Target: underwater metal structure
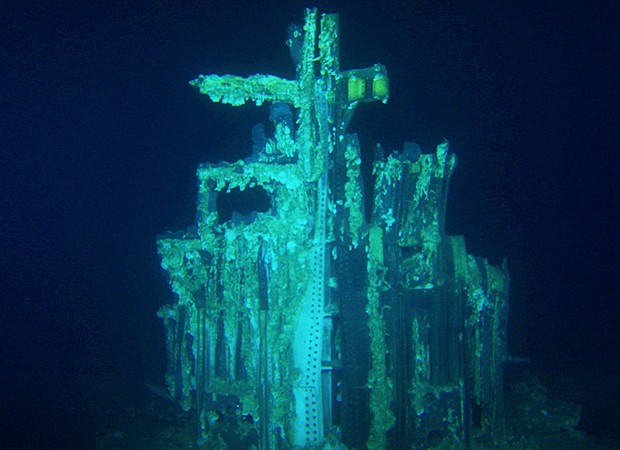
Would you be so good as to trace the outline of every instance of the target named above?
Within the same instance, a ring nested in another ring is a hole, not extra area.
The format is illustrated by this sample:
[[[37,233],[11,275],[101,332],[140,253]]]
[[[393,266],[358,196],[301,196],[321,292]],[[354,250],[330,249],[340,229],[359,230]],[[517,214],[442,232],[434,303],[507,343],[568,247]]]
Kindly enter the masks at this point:
[[[298,73],[295,80],[259,74],[248,77],[205,75],[190,83],[214,101],[236,106],[269,103],[273,135],[266,136],[263,124],[253,128],[254,151],[251,157],[232,163],[204,164],[197,169],[198,191],[196,226],[185,232],[169,233],[157,239],[162,268],[167,272],[176,302],[159,310],[166,328],[169,359],[167,382],[170,392],[186,410],[194,410],[199,421],[198,440],[200,448],[263,449],[320,448],[384,449],[469,448],[502,443],[502,367],[506,357],[506,328],[509,279],[506,268],[467,254],[463,237],[444,234],[444,219],[449,180],[457,160],[445,141],[427,155],[411,142],[386,157],[378,146],[373,164],[374,185],[371,213],[365,216],[359,137],[346,131],[357,104],[372,101],[386,102],[390,93],[386,68],[379,64],[364,69],[342,70],[339,65],[338,19],[336,14],[320,14],[309,8],[303,26],[290,26],[288,43]],[[219,207],[231,192],[244,199],[266,198],[267,207],[248,214],[235,213],[226,218]]]

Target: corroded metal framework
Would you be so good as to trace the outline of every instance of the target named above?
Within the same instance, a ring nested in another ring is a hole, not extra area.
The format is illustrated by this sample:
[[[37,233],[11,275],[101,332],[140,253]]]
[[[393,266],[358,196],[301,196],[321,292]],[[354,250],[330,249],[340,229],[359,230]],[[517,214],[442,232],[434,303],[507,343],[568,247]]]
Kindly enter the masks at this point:
[[[456,162],[445,141],[427,155],[411,142],[385,158],[379,148],[372,168],[375,180],[372,211],[366,218],[358,137],[345,131],[357,104],[368,101],[388,101],[389,89],[386,68],[378,64],[365,69],[341,71],[339,65],[337,16],[307,9],[304,27],[290,27],[288,43],[298,71],[295,81],[264,74],[247,77],[206,75],[190,83],[214,101],[235,105],[270,103],[273,134],[266,138],[262,127],[254,128],[254,154],[249,158],[232,163],[204,164],[197,171],[199,189],[195,230],[160,236],[158,250],[177,300],[158,312],[166,327],[169,358],[168,389],[186,410],[195,409],[199,422],[199,443],[205,448],[439,448],[468,448],[479,442],[499,442],[502,438],[502,365],[506,356],[505,339],[508,289],[507,271],[466,253],[463,238],[444,235],[444,216],[449,179]],[[252,200],[257,192],[269,200],[267,209],[225,218],[217,204],[230,191]]]

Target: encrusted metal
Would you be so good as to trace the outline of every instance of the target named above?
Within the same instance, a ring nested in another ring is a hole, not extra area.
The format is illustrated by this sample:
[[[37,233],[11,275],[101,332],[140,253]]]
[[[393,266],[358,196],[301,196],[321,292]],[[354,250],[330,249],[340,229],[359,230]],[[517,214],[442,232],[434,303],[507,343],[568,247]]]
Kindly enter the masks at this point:
[[[165,234],[158,239],[158,250],[176,300],[158,312],[166,327],[169,358],[168,389],[186,410],[194,409],[199,420],[198,442],[203,448],[262,449],[313,448],[467,449],[477,442],[502,442],[502,365],[504,361],[508,287],[507,268],[491,266],[486,260],[467,255],[463,238],[444,234],[444,218],[448,185],[456,160],[444,141],[432,153],[424,153],[412,142],[385,157],[379,147],[372,168],[374,179],[371,209],[365,214],[361,151],[357,135],[347,133],[347,126],[358,103],[370,101],[386,102],[390,93],[386,68],[379,64],[363,69],[340,71],[337,16],[307,9],[304,26],[291,26],[288,44],[297,67],[297,79],[289,80],[270,75],[236,76],[203,75],[190,83],[214,101],[236,105],[270,103],[271,134],[266,137],[263,125],[254,128],[254,151],[251,157],[232,163],[204,164],[197,171],[199,189],[195,227],[190,231]],[[222,206],[235,194],[237,211],[226,217]]]

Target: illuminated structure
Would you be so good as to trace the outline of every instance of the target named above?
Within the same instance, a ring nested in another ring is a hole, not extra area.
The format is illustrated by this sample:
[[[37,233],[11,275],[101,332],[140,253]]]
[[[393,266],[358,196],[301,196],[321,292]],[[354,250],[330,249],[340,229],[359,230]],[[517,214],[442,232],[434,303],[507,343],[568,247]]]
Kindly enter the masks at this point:
[[[507,271],[466,253],[463,237],[444,235],[444,216],[448,185],[456,161],[445,142],[426,155],[413,142],[386,157],[378,147],[373,167],[374,185],[371,214],[365,215],[358,136],[347,133],[347,125],[360,101],[387,101],[389,92],[386,68],[378,64],[370,68],[340,71],[337,16],[307,10],[304,27],[290,27],[288,42],[298,75],[293,81],[270,75],[239,76],[204,75],[190,83],[214,101],[235,105],[269,103],[273,135],[266,136],[263,124],[253,128],[254,151],[251,157],[234,163],[204,164],[197,171],[199,194],[195,230],[165,235],[158,240],[158,249],[177,301],[158,312],[166,325],[169,357],[168,388],[186,410],[194,408],[200,421],[199,442],[205,448],[258,448],[263,449],[310,448],[464,448],[503,440],[502,399],[502,366],[506,357]],[[224,217],[220,204],[229,200],[232,192],[237,200],[267,204],[249,214]]]

